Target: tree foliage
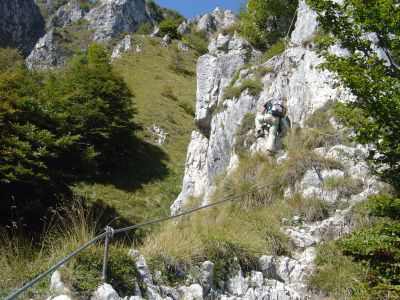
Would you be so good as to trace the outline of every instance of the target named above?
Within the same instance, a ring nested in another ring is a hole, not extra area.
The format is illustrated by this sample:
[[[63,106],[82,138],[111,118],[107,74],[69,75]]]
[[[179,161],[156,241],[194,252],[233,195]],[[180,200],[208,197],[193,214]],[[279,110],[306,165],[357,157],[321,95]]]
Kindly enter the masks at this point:
[[[44,76],[25,70],[21,60],[17,60],[14,64],[4,62],[0,67],[3,69],[0,76],[0,105],[2,109],[0,117],[0,214],[4,223],[10,217],[10,207],[16,207],[23,218],[31,218],[30,223],[37,221],[48,207],[56,204],[60,197],[68,191],[68,185],[75,181],[92,177],[99,171],[115,166],[122,156],[132,150],[133,132],[136,128],[132,120],[134,112],[131,100],[132,94],[120,76],[114,73],[108,59],[109,55],[104,47],[96,44],[90,46],[87,53],[74,59],[65,71]]]
[[[338,106],[337,113],[342,122],[353,129],[355,133],[355,140],[360,143],[371,145],[369,159],[373,167],[382,178],[399,189],[400,185],[400,59],[400,41],[399,37],[400,29],[400,8],[396,0],[365,1],[347,0],[340,4],[331,1],[309,0],[312,7],[318,11],[319,15],[318,19],[324,29],[334,35],[325,40],[326,50],[336,39],[348,52],[346,56],[340,56],[324,51],[323,55],[327,61],[322,66],[337,73],[342,82],[356,97],[354,101]]]
[[[400,279],[399,275],[400,253],[399,199],[400,189],[400,41],[400,8],[397,0],[362,1],[358,0],[346,0],[342,2],[321,0],[308,0],[309,4],[318,14],[318,20],[325,31],[331,33],[322,43],[322,56],[326,59],[322,66],[336,73],[341,82],[350,90],[355,97],[352,101],[337,105],[335,112],[341,122],[353,130],[355,142],[368,145],[369,151],[368,161],[377,175],[396,189],[397,195],[373,197],[367,207],[369,217],[379,219],[368,228],[359,230],[339,243],[344,253],[351,256],[371,269],[372,273],[368,282],[373,297],[378,299],[397,299],[400,295]],[[340,55],[329,52],[330,46],[338,42],[345,52]]]
[[[175,39],[180,37],[180,35],[177,30],[179,26],[180,22],[178,20],[174,19],[168,19],[163,21],[159,23],[160,34],[161,36],[165,35],[169,35],[170,37]]]
[[[259,48],[265,48],[272,45],[281,38],[285,36],[288,31],[298,3],[298,0],[248,0],[247,9],[240,13],[243,23],[242,29],[244,34],[249,41],[251,43]]]

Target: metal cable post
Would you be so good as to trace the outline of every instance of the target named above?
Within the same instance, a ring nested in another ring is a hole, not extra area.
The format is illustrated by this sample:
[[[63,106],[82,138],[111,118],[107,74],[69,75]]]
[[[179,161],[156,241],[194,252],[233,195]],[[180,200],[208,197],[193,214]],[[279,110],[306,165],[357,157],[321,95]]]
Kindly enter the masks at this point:
[[[112,238],[114,234],[114,229],[108,226],[104,229],[105,231],[105,243],[104,248],[103,263],[101,280],[104,282],[106,282],[107,263],[108,258],[109,242],[110,238]]]

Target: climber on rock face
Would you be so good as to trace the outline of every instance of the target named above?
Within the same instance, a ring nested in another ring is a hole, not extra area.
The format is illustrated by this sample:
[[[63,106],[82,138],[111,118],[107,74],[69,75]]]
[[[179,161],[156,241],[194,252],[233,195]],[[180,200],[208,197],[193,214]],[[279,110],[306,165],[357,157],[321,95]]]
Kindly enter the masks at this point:
[[[268,133],[268,137],[266,147],[267,152],[272,155],[277,151],[276,146],[276,140],[278,136],[282,137],[286,135],[290,125],[290,122],[286,115],[287,113],[287,109],[283,99],[277,99],[273,98],[264,103],[262,107],[260,107],[258,111],[255,119],[256,131],[256,138],[265,138],[265,129]]]

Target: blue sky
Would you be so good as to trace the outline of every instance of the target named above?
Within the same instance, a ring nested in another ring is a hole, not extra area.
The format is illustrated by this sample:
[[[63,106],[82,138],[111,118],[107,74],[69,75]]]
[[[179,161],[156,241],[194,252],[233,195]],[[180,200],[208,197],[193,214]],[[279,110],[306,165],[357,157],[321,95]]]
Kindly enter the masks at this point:
[[[239,10],[240,4],[246,2],[245,0],[156,0],[154,1],[162,7],[173,9],[181,13],[187,18],[193,18],[199,14],[203,14],[208,13],[215,9],[217,6],[224,9],[231,9],[235,13]]]

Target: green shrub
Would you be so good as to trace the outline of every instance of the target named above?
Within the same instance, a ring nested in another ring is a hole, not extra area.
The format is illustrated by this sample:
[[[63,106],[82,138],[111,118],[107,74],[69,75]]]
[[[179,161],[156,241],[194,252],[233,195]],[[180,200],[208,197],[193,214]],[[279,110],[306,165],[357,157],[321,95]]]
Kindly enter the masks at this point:
[[[359,205],[356,209],[356,231],[341,240],[322,246],[317,257],[317,270],[311,281],[315,288],[344,299],[352,297],[357,298],[362,293],[366,298],[379,299],[398,299],[400,295],[400,279],[398,275],[400,271],[400,224],[399,220],[400,200],[390,195],[376,195],[370,197],[366,202]]]
[[[168,19],[161,22],[160,21],[159,27],[160,31],[160,35],[168,35],[173,39],[175,39],[180,38],[180,34],[177,31],[178,28],[180,23],[179,22],[178,20],[172,19]]]
[[[102,283],[101,278],[103,262],[102,259],[104,251],[102,247],[91,247],[80,254],[63,273],[66,281],[72,288],[75,294],[81,297],[89,297],[94,290]],[[132,258],[128,257],[128,248],[120,244],[111,244],[109,250],[107,274],[107,283],[111,284],[120,296],[132,295],[138,277]]]
[[[192,49],[196,51],[197,55],[202,55],[208,53],[208,40],[207,33],[203,30],[196,30],[194,29],[190,32],[192,33],[184,34],[181,40],[185,43],[189,45]]]
[[[191,116],[195,117],[195,108],[193,103],[186,101],[179,101],[178,104],[178,106],[182,108],[185,112]]]
[[[368,227],[359,229],[351,235],[337,242],[346,255],[353,257],[356,260],[368,265],[371,271],[371,276],[367,282],[370,288],[370,292],[377,298],[382,298],[395,299],[400,296],[400,279],[398,275],[400,272],[400,205],[400,199],[394,197],[390,195],[379,195],[375,196],[371,196],[367,203],[361,205],[368,214],[377,219]]]
[[[62,197],[70,192],[69,185],[83,179],[93,178],[100,169],[105,170],[118,164],[121,158],[129,154],[134,139],[133,130],[137,129],[132,119],[135,112],[132,102],[132,94],[121,77],[114,72],[109,62],[109,54],[102,45],[92,45],[86,53],[75,58],[64,72],[46,77],[20,68],[14,71],[3,72],[0,77],[0,99],[11,108],[2,115],[0,144],[0,178],[0,193],[5,200],[0,203],[1,222],[10,219],[10,206],[16,204],[20,215],[32,228],[41,226],[39,221],[49,207],[56,205]]]
[[[263,0],[249,0],[247,4],[246,10],[240,13],[240,17],[242,20],[242,33],[253,46],[260,49],[264,49],[286,35],[289,31],[291,23],[296,11],[296,8],[298,4],[298,0],[271,0],[267,1]]]
[[[224,94],[224,99],[231,99],[239,97],[242,92],[247,89],[249,94],[253,96],[257,96],[262,90],[262,85],[260,81],[258,80],[250,79],[246,79],[238,86],[228,86],[225,91]]]

